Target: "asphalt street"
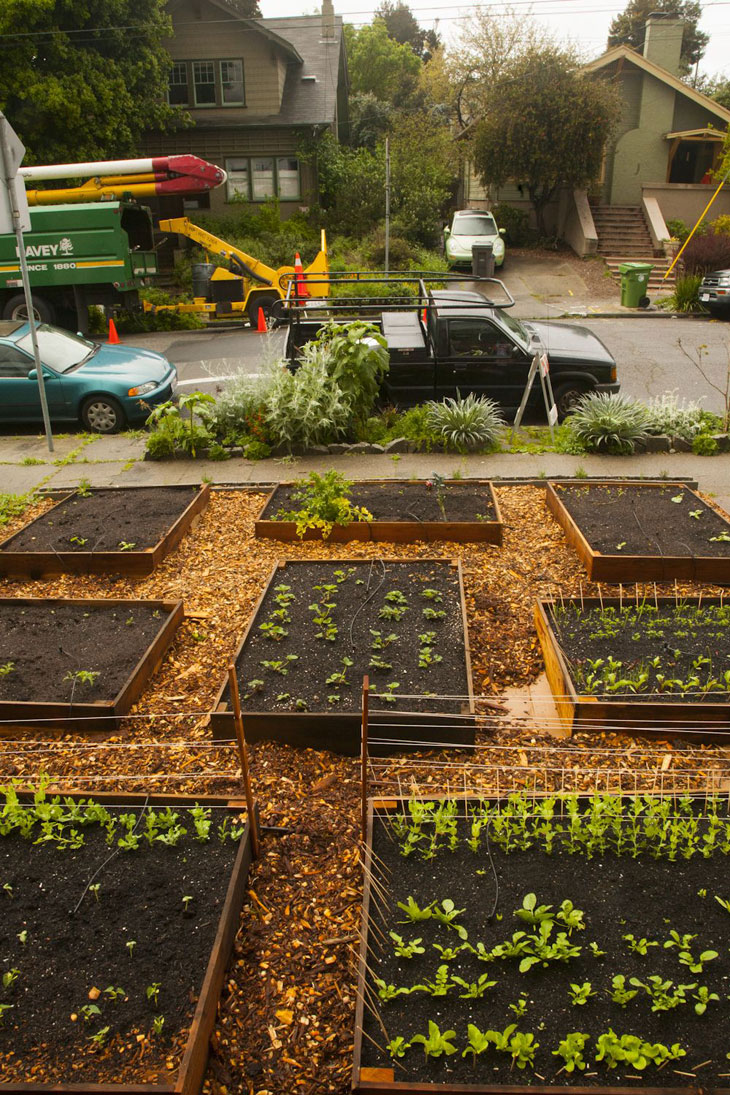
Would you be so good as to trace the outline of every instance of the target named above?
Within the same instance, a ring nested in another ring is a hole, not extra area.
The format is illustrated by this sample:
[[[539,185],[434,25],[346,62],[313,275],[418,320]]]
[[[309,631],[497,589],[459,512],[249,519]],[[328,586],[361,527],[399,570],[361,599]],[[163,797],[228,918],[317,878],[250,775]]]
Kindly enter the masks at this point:
[[[645,400],[675,389],[686,399],[701,400],[704,409],[720,411],[723,405],[722,395],[711,384],[724,391],[730,367],[730,324],[712,320],[644,316],[622,318],[580,318],[560,321],[588,327],[604,342],[617,360],[619,378],[624,394]],[[241,373],[255,374],[282,357],[284,330],[262,335],[245,328],[206,332],[175,332],[128,336],[124,341],[163,352],[177,367],[183,388],[216,392]],[[707,379],[696,365],[698,358]]]

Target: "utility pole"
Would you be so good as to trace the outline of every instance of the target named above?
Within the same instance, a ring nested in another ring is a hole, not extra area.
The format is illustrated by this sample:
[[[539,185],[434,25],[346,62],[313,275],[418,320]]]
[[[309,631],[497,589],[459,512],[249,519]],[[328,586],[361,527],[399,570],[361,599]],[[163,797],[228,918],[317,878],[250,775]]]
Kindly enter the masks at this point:
[[[49,452],[53,452],[54,448],[42,365],[39,354],[35,321],[23,233],[24,227],[31,228],[27,204],[19,198],[19,189],[22,188],[23,199],[25,195],[24,183],[17,173],[17,169],[25,153],[25,149],[0,110],[0,175],[2,179],[4,194],[0,195],[4,200],[0,202],[0,231],[11,231],[15,233],[22,281],[24,291],[43,420]]]
[[[388,276],[389,272],[389,252],[390,230],[390,158],[389,137],[386,137],[385,142],[385,240],[384,261],[385,275]]]

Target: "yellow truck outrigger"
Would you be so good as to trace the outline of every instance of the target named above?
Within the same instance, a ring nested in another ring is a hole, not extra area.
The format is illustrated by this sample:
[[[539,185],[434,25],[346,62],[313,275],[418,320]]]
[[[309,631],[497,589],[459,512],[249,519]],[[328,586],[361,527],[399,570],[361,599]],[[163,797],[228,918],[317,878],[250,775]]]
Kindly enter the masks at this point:
[[[156,306],[144,301],[144,309],[151,312],[165,310],[204,315],[214,318],[230,317],[247,318],[252,326],[256,326],[260,307],[267,319],[281,310],[280,302],[284,300],[295,273],[295,266],[283,266],[275,270],[231,244],[195,225],[188,218],[175,218],[160,221],[159,230],[183,235],[197,243],[208,252],[227,260],[230,268],[211,263],[199,263],[193,265],[193,302]],[[309,297],[325,297],[329,295],[329,285],[323,281],[329,271],[325,231],[321,231],[321,249],[311,264],[303,271],[305,283],[308,274],[319,281],[306,287]]]

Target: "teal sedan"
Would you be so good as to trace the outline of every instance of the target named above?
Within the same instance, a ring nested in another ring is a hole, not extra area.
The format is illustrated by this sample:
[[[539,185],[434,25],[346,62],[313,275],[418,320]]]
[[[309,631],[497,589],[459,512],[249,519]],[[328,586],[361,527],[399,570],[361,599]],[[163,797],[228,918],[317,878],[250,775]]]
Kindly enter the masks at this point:
[[[474,244],[491,243],[495,267],[502,267],[505,257],[505,244],[502,237],[505,230],[498,228],[494,216],[490,212],[482,210],[465,210],[455,212],[450,227],[444,228],[446,258],[450,267],[472,266],[472,248]]]
[[[165,357],[155,352],[124,345],[101,344],[41,322],[36,326],[39,356],[43,366],[44,384],[52,422],[81,422],[86,429],[103,434],[115,433],[126,426],[143,424],[154,406],[174,397],[177,386],[177,370]],[[23,322],[0,322],[0,424],[40,423],[42,419],[39,389],[29,325]]]

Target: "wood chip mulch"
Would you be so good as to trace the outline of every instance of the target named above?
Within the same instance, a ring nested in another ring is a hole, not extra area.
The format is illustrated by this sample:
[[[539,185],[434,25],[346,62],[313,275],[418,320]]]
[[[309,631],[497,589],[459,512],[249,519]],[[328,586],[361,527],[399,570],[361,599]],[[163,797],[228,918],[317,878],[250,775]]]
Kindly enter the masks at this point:
[[[63,576],[38,582],[0,582],[0,596],[157,597],[184,600],[186,618],[169,653],[119,735],[92,742],[70,731],[54,741],[35,737],[0,741],[0,780],[33,781],[42,770],[52,775],[53,787],[78,790],[171,791],[194,795],[241,793],[236,749],[211,744],[207,713],[250,614],[278,559],[413,558],[461,558],[464,575],[475,693],[498,699],[505,688],[533,683],[544,669],[532,618],[534,601],[562,591],[564,596],[596,593],[545,507],[543,491],[533,487],[503,487],[497,491],[506,525],[504,547],[476,544],[410,545],[283,543],[253,539],[253,522],[263,503],[264,494],[216,491],[197,527],[151,577],[142,579]],[[361,887],[359,844],[360,777],[358,760],[266,743],[250,748],[252,780],[264,827],[262,855],[250,874],[249,894],[221,1002],[204,1090],[209,1095],[280,1095],[348,1092],[350,1080]],[[391,794],[409,790],[450,791],[551,787],[648,789],[702,787],[709,778],[727,780],[730,761],[722,748],[645,741],[628,735],[592,734],[557,742],[542,722],[518,721],[484,712],[477,748],[444,766],[438,753],[373,762],[371,791]],[[46,507],[44,503],[4,530],[8,535]],[[698,592],[699,587],[679,585],[679,592]]]

